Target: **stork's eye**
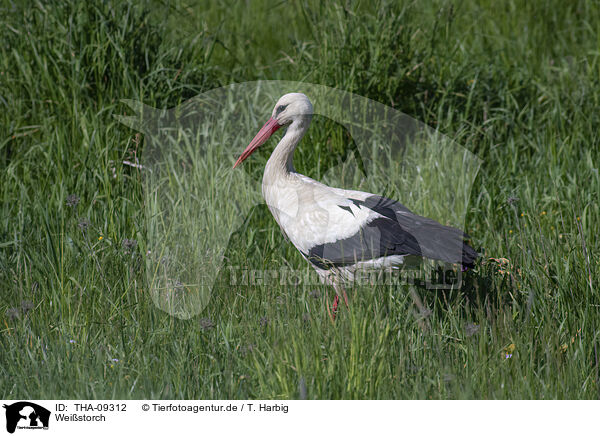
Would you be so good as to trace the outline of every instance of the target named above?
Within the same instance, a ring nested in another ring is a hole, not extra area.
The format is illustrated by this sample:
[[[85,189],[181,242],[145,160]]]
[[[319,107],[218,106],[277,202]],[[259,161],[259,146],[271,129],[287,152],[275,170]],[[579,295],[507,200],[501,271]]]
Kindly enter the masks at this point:
[[[276,114],[277,116],[283,111],[286,109],[287,105],[282,105],[278,106],[276,110]]]

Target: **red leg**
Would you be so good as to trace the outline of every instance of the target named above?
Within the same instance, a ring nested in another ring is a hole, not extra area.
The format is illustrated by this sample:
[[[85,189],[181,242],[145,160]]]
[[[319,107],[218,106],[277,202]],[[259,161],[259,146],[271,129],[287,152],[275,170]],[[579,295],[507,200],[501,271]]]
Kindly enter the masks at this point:
[[[334,300],[332,310],[332,317],[334,321],[336,316],[339,302],[339,297],[336,293]]]
[[[349,307],[348,297],[344,287],[342,284],[338,283],[334,283],[333,286],[335,290],[337,295],[341,295],[347,308]]]

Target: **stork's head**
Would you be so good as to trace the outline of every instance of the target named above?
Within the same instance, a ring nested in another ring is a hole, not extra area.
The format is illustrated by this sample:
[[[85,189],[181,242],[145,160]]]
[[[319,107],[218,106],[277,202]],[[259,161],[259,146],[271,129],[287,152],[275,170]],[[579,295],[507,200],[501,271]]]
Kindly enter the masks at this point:
[[[281,97],[276,104],[273,110],[271,119],[275,119],[280,126],[285,126],[297,119],[303,119],[312,116],[313,112],[313,107],[307,96],[301,93],[290,93]]]
[[[301,93],[290,93],[281,97],[276,104],[273,110],[271,118],[267,121],[254,138],[235,163],[234,168],[242,162],[270,138],[271,135],[281,127],[289,125],[295,121],[299,122],[303,122],[311,119],[313,112],[313,107],[307,96]]]

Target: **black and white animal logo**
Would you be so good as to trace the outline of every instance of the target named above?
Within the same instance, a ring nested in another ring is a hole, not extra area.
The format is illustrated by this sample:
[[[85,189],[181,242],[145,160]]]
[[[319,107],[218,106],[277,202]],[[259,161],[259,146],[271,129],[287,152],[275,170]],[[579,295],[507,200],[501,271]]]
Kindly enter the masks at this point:
[[[43,407],[31,402],[21,401],[23,402],[17,402],[10,405],[2,405],[6,410],[6,428],[9,433],[14,433],[17,428],[22,429],[48,429],[51,412]]]

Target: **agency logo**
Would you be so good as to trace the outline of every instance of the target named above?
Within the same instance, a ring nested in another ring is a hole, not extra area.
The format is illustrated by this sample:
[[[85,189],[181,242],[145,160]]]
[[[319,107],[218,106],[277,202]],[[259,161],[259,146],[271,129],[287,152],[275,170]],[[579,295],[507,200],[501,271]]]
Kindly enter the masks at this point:
[[[9,433],[14,433],[16,429],[48,429],[51,412],[43,407],[31,402],[21,401],[23,402],[17,402],[10,405],[2,405],[6,410],[6,428]]]

